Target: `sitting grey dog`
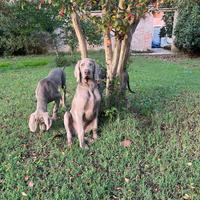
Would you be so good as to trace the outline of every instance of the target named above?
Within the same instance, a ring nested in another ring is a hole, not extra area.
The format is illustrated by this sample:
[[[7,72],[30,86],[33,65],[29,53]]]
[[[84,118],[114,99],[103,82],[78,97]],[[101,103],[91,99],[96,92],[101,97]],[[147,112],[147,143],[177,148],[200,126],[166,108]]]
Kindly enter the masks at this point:
[[[74,98],[73,98],[70,112],[66,112],[64,116],[64,123],[67,134],[67,141],[69,148],[72,144],[72,134],[74,133],[78,134],[79,144],[81,148],[88,148],[84,140],[84,136],[86,132],[93,131],[93,139],[97,138],[98,116],[101,98],[98,88],[99,74],[99,67],[94,60],[87,58],[81,60],[76,64],[74,73],[78,83],[75,94]]]
[[[60,103],[64,106],[67,104],[65,104],[66,99],[65,94],[66,96],[66,77],[64,72],[64,68],[56,68],[51,71],[47,77],[39,81],[35,93],[36,94],[37,106],[36,111],[30,115],[29,122],[29,128],[31,132],[35,132],[38,130],[38,126],[41,131],[49,130],[52,124],[52,120],[55,120],[57,117],[57,113]],[[47,104],[53,101],[54,101],[55,103],[53,110],[53,114],[50,118],[49,115],[47,111]],[[63,93],[61,96],[60,89],[61,87],[63,91]]]

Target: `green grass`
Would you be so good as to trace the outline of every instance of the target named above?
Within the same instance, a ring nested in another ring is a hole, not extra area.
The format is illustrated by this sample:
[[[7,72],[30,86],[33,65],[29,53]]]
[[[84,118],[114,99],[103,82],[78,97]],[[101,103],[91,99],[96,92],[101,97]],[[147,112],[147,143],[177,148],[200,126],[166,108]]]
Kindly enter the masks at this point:
[[[0,66],[5,66],[0,72],[0,169],[0,199],[53,199],[143,199],[147,200],[156,199],[168,200],[181,199],[187,194],[192,199],[200,200],[200,87],[200,59],[192,59],[184,58],[171,61],[162,60],[158,58],[132,57],[129,68],[131,86],[136,91],[134,95],[128,95],[128,110],[120,111],[112,122],[101,117],[100,130],[101,135],[97,141],[91,145],[89,150],[80,150],[76,137],[71,149],[67,149],[65,132],[63,122],[64,109],[59,112],[59,120],[55,122],[49,132],[33,134],[28,131],[28,117],[35,109],[35,100],[34,91],[38,81],[45,76],[54,65],[54,56],[35,56],[33,57],[25,57],[5,59],[0,59]],[[68,92],[67,104],[69,109],[76,85],[73,73],[73,66],[66,68]],[[126,148],[121,147],[119,143],[125,139],[129,139],[133,142],[131,146]],[[104,63],[102,54],[93,53],[92,57],[96,58],[100,63]],[[30,181],[34,183],[33,187],[27,187]],[[53,138],[58,134],[62,136]]]
[[[12,69],[16,70],[17,69],[26,68],[31,67],[31,68],[35,67],[39,67],[47,65],[53,62],[54,60],[53,56],[47,56],[43,57],[39,56],[28,56],[26,57],[16,57],[10,58],[0,59],[0,72],[3,72]]]

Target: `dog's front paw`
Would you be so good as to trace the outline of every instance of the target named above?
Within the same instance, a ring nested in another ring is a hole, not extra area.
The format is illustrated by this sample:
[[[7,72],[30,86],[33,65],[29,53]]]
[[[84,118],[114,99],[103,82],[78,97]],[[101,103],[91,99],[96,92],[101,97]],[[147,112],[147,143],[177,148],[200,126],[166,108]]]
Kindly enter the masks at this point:
[[[96,140],[98,137],[97,133],[94,133],[93,136],[93,140]]]
[[[88,145],[84,143],[84,145],[83,143],[80,147],[83,149],[87,149],[85,150],[89,149],[89,146]]]
[[[72,147],[72,142],[67,142],[67,147],[70,148]]]

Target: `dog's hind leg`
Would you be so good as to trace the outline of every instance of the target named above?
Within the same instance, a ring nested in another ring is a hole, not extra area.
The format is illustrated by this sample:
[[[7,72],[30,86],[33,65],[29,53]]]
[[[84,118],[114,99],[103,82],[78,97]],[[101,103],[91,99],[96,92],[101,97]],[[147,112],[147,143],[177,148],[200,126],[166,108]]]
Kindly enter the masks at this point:
[[[66,86],[63,87],[62,101],[62,107],[65,108],[66,108]]]
[[[60,99],[60,97],[55,100],[55,104],[53,108],[52,119],[55,120],[57,119],[57,114],[59,107],[61,97]]]

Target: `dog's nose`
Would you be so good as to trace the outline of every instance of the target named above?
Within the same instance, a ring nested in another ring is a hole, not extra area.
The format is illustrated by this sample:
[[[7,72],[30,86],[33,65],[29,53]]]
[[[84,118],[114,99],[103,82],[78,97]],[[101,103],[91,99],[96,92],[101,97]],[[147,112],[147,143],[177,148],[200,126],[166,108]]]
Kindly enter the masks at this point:
[[[91,72],[87,69],[84,71],[85,75],[89,75],[90,73]]]

